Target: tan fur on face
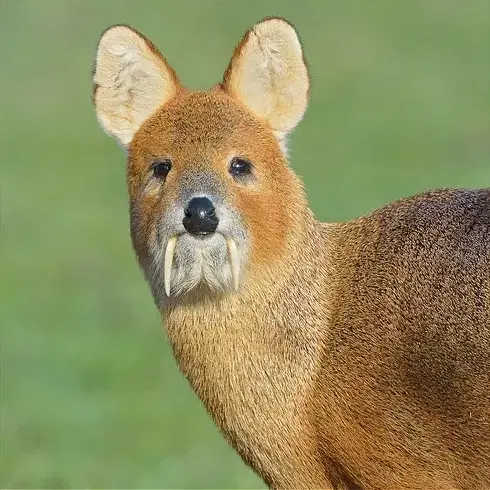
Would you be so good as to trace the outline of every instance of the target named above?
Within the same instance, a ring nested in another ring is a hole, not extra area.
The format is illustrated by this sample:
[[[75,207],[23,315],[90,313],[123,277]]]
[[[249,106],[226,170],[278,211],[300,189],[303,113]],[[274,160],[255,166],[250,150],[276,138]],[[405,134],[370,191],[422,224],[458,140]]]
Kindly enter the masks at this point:
[[[287,250],[287,240],[296,228],[295,218],[303,213],[301,201],[290,202],[289,196],[302,194],[300,182],[290,169],[275,137],[265,124],[258,120],[218,87],[210,92],[190,93],[182,91],[145,123],[130,147],[129,176],[131,198],[135,199],[140,192],[143,179],[147,178],[149,166],[153,157],[168,156],[172,158],[173,168],[166,181],[164,193],[148,194],[142,219],[153,220],[152,216],[176,198],[180,181],[185,174],[210,171],[224,183],[227,198],[239,211],[253,241],[251,249],[251,265],[258,271],[267,272],[263,268],[276,262]],[[236,184],[228,172],[231,156],[247,157],[254,165],[255,182],[249,185]],[[266,229],[263,225],[264,221],[270,224]]]
[[[282,149],[283,136],[303,117],[308,95],[308,78],[301,47],[294,29],[282,19],[267,19],[250,29],[236,49],[221,84],[206,92],[191,92],[179,86],[172,70],[149,42],[127,27],[114,27],[103,36],[98,51],[94,81],[96,111],[102,126],[128,149],[128,183],[131,206],[131,234],[137,255],[165,321],[165,325],[178,365],[228,441],[269,486],[280,489],[321,488],[340,490],[490,490],[490,189],[436,191],[391,203],[360,219],[338,224],[318,223],[309,208],[300,182],[289,167]],[[161,272],[156,261],[168,236],[157,238],[173,207],[183,215],[182,191],[193,181],[202,186],[212,183],[214,196],[233,216],[233,225],[246,235],[242,252],[243,279],[238,291],[212,291],[201,285],[178,297],[163,298],[151,281],[151,275]],[[253,176],[247,181],[234,180],[229,171],[231,160],[238,156],[253,162]],[[165,179],[154,179],[150,165],[161,157],[170,159],[173,167]]]

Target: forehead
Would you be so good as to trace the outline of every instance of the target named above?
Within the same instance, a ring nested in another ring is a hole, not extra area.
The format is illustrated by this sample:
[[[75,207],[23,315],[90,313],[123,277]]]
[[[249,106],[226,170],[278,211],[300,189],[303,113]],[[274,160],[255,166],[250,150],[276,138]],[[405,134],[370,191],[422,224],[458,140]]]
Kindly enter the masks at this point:
[[[257,145],[262,140],[268,140],[273,136],[271,131],[248,111],[220,90],[215,90],[208,92],[192,92],[176,96],[172,101],[162,108],[144,124],[135,138],[138,147],[143,147],[149,153],[157,155],[167,151],[175,153],[185,153],[198,150],[211,150],[218,151],[233,148],[239,151],[246,149],[252,144]]]

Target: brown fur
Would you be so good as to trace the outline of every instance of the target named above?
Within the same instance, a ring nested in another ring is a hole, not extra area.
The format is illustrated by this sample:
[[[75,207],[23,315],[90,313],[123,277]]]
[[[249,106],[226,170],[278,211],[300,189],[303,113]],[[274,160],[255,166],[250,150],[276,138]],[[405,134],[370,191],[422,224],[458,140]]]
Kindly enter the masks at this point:
[[[143,124],[129,145],[128,182],[132,213],[132,238],[141,266],[149,264],[149,240],[161,213],[175,198],[183,179],[204,170],[220,181],[227,200],[237,208],[251,237],[251,251],[245,280],[237,293],[212,294],[198,289],[179,299],[170,299],[163,309],[167,331],[178,365],[233,448],[273,488],[319,488],[361,490],[473,490],[490,488],[490,190],[449,190],[433,192],[392,203],[364,217],[346,223],[324,224],[317,222],[309,210],[301,183],[289,167],[273,130],[266,120],[251,113],[243,102],[228,92],[226,83],[206,92],[190,92],[179,86],[176,95]],[[238,185],[227,173],[227,162],[231,154],[245,154],[254,164],[257,179],[249,186]],[[173,167],[162,191],[148,179],[149,167],[154,157],[172,157]],[[243,50],[238,47],[234,60]]]

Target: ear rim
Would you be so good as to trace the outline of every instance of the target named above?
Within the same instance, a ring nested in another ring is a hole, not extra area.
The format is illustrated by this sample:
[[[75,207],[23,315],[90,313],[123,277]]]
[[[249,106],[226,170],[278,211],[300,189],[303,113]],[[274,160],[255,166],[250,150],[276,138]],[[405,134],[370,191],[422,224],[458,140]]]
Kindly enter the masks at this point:
[[[102,31],[96,44],[94,60],[92,65],[91,76],[92,85],[91,100],[93,106],[100,126],[103,131],[111,137],[115,139],[120,146],[127,152],[132,140],[125,144],[117,136],[106,129],[99,117],[99,112],[97,109],[97,94],[102,84],[95,82],[101,47],[103,46],[103,40],[110,32],[121,28],[128,31],[143,41],[149,52],[155,58],[156,62],[164,68],[172,83],[172,91],[171,95],[163,100],[160,106],[162,106],[169,102],[183,88],[175,71],[153,42],[141,32],[128,24],[122,23],[118,23],[109,26]],[[133,138],[144,123],[153,114],[150,114],[134,133]]]
[[[237,64],[240,60],[240,56],[248,41],[250,36],[258,26],[270,21],[278,21],[283,23],[290,27],[294,32],[299,43],[302,61],[306,71],[307,90],[306,91],[306,103],[304,111],[297,124],[292,128],[286,131],[276,130],[269,125],[276,135],[280,142],[286,140],[288,135],[293,131],[306,114],[311,94],[312,79],[309,62],[306,55],[302,38],[293,23],[281,16],[268,16],[257,22],[245,32],[241,39],[235,47],[229,63],[223,75],[222,81],[220,84],[221,89],[247,107],[248,110],[255,114],[252,110],[245,105],[234,92],[232,85],[232,77],[233,71],[238,69]],[[259,113],[256,117],[261,117]]]

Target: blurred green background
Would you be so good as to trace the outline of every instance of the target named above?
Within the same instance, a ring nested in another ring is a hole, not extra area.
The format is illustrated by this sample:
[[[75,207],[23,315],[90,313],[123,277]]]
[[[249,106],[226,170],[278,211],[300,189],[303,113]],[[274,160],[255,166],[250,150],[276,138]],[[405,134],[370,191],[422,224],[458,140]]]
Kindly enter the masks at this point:
[[[102,30],[113,23],[129,23],[146,34],[162,51],[190,88],[206,88],[220,80],[236,42],[250,25],[265,16],[278,15],[292,20],[302,35],[313,78],[310,110],[291,140],[292,165],[304,179],[312,207],[321,220],[351,219],[391,200],[439,186],[489,186],[490,40],[488,0],[345,1],[242,1],[2,0],[0,4],[1,195],[2,297],[1,487],[123,487],[130,488],[263,487],[262,483],[248,470],[224,441],[178,371],[168,347],[158,315],[134,259],[130,244],[123,153],[98,127],[91,105],[90,73],[95,47]]]

